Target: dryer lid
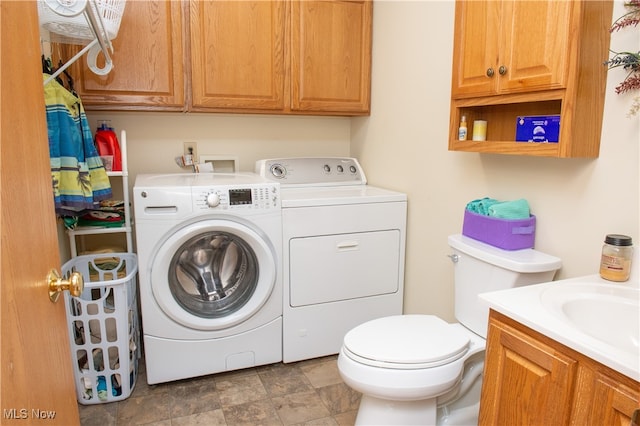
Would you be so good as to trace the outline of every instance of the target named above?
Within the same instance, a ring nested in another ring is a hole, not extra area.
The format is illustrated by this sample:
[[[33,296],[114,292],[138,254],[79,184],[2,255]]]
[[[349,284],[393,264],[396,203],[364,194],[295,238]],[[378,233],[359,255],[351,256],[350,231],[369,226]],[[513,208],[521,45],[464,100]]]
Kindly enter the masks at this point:
[[[448,323],[434,315],[400,315],[381,318],[367,322],[353,329],[346,334],[344,340],[344,348],[359,361],[368,365],[379,366],[389,368],[431,368],[446,364],[460,358],[467,352],[469,345],[469,335],[460,328]]]

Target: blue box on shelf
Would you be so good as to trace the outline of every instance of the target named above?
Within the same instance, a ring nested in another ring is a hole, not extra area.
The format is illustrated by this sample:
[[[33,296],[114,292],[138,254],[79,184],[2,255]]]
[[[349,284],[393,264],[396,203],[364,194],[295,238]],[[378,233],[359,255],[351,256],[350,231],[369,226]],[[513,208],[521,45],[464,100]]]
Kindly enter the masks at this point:
[[[516,126],[516,142],[522,142],[551,143],[557,143],[559,138],[560,122],[560,115],[549,115],[547,116],[521,116],[517,117]]]

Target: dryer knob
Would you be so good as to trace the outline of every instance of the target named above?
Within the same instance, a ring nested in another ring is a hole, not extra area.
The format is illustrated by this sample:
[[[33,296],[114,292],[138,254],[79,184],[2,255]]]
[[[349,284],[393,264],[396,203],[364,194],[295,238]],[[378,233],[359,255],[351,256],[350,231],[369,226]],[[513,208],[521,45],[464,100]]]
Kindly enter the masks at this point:
[[[218,194],[216,193],[209,193],[206,198],[206,204],[210,207],[217,207],[220,203],[220,198]]]
[[[286,174],[286,170],[285,167],[279,164],[275,164],[271,166],[270,170],[272,175],[276,178],[280,179],[284,178]]]

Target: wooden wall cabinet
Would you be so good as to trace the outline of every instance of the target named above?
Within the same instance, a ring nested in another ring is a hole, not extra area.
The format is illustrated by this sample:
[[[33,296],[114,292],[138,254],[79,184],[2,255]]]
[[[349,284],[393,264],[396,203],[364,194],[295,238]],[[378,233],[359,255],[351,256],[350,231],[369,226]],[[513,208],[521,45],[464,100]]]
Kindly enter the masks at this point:
[[[371,58],[372,40],[372,13],[373,1],[369,0],[334,1],[318,0],[291,1],[291,51],[290,55],[291,71],[290,81],[291,93],[291,110],[305,112],[339,111],[348,114],[361,115],[370,113]]]
[[[104,76],[95,75],[87,66],[84,56],[73,65],[72,73],[76,81],[75,86],[82,100],[86,110],[137,110],[180,111],[185,109],[185,76],[183,34],[183,7],[179,1],[145,0],[145,1],[127,1],[117,38],[113,40],[114,50],[112,57],[114,64],[112,71]],[[65,57],[71,57],[73,52],[81,49],[77,46],[68,46]]]
[[[455,82],[452,88],[452,96],[456,98],[474,97],[555,89],[565,87],[567,71],[567,52],[569,48],[569,28],[566,24],[569,20],[573,6],[572,2],[552,1],[487,1],[465,1],[457,3],[457,12],[459,26],[456,30],[457,42],[454,58]],[[550,29],[548,24],[563,23],[556,28]]]
[[[216,1],[184,0],[179,1],[128,2],[118,36],[115,41],[114,70],[105,77],[95,76],[83,64],[78,89],[87,110],[160,110],[294,114],[367,115],[370,110],[372,0],[326,0]]]
[[[284,110],[285,48],[285,18],[286,4],[282,1],[209,1],[190,1],[190,47],[191,83],[192,97],[189,109],[197,110],[218,109],[247,109],[278,111]]]
[[[490,314],[489,326],[479,421],[480,425],[528,424],[579,425],[590,425],[594,426],[620,424],[628,425],[634,411],[640,408],[640,383],[621,374],[492,310]]]
[[[603,64],[609,53],[609,30],[612,13],[612,2],[595,0],[564,1],[458,0],[456,4],[449,140],[449,150],[507,154],[561,157],[597,157],[599,152],[607,68]],[[517,116],[561,115],[559,142],[555,143],[515,142]],[[488,120],[487,141],[472,141],[472,124],[475,119]],[[467,118],[469,130],[468,140],[458,141],[459,122],[463,115]]]

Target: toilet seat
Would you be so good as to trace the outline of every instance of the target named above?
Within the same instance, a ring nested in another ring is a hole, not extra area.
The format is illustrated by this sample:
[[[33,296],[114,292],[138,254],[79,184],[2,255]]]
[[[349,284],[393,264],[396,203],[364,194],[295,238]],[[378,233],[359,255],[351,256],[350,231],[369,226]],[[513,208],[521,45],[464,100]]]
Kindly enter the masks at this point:
[[[448,364],[464,356],[469,349],[470,335],[454,324],[450,324],[436,316],[430,315],[397,315],[369,321],[354,328],[345,335],[343,349],[345,355],[357,362],[371,366],[392,369],[428,369]]]

